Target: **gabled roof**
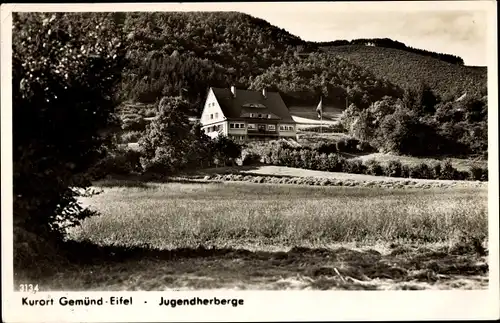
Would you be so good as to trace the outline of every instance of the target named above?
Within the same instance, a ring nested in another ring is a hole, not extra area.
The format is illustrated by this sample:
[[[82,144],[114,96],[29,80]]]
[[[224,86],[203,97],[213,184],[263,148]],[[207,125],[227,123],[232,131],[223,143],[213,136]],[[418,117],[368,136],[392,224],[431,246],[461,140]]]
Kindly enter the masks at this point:
[[[291,116],[287,107],[278,92],[267,92],[265,98],[260,91],[253,91],[236,89],[236,94],[235,98],[229,88],[216,88],[212,87],[213,92],[224,114],[227,119],[244,119],[249,118],[250,113],[261,114],[271,114],[271,120],[278,120],[289,123],[295,123]]]

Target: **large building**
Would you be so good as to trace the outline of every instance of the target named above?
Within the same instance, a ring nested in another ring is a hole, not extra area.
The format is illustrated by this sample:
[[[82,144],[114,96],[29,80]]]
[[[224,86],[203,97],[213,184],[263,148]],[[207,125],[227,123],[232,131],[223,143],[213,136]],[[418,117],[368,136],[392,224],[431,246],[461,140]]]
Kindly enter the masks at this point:
[[[292,118],[286,105],[278,92],[269,92],[265,90],[260,91],[240,90],[233,86],[230,88],[218,88],[210,87],[201,118],[202,129],[211,137],[215,137],[222,134],[226,136],[239,141],[258,140],[269,140],[281,138],[296,139],[296,123]]]

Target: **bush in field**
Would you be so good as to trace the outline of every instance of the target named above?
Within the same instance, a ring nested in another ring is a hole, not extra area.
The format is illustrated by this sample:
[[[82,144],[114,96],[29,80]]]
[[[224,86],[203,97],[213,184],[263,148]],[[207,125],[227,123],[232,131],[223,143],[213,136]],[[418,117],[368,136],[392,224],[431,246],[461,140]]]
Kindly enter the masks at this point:
[[[80,192],[89,190],[91,185],[87,172],[106,152],[105,146],[109,141],[104,130],[116,125],[113,114],[117,102],[113,100],[114,88],[120,80],[125,63],[125,45],[114,13],[14,13],[12,31],[12,80],[13,164],[13,202],[14,226],[35,235],[42,249],[48,249],[48,242],[62,241],[66,233],[66,228],[77,225],[95,212],[83,208],[76,202]],[[14,246],[29,242],[15,236]]]
[[[434,179],[441,179],[442,174],[441,176],[442,168],[441,163],[436,163],[431,167],[432,171],[432,175]]]
[[[363,174],[367,171],[365,170],[367,169],[365,165],[363,165],[362,161],[358,159],[352,159],[350,160],[345,160],[343,168],[343,171],[349,173],[359,174]]]
[[[322,143],[316,147],[316,149],[320,154],[325,153],[325,154],[336,153],[337,151],[337,147],[336,143]]]
[[[367,160],[365,163],[367,174],[371,175],[380,176],[384,175],[385,171],[384,169],[378,161],[374,159],[369,159],[371,160]]]
[[[219,166],[231,166],[235,164],[236,159],[240,158],[241,154],[241,145],[240,145],[229,138],[225,136],[217,136],[213,141],[212,146],[212,152],[215,164]]]
[[[138,173],[142,172],[142,168],[140,160],[141,156],[140,152],[130,149],[115,149],[107,154],[106,156],[90,169],[89,173],[92,175],[93,179],[100,179],[108,175],[128,175],[134,173]]]
[[[306,149],[301,149],[299,152],[301,160],[302,166],[301,168],[310,169],[312,169],[313,161],[313,154],[310,150]]]
[[[344,171],[343,166],[344,168],[345,162],[345,158],[344,158],[337,154],[330,154],[326,157],[328,158],[327,160],[328,164],[327,166],[327,170],[333,172],[340,172]]]
[[[403,177],[402,174],[402,164],[400,161],[391,160],[388,164],[385,169],[385,175],[391,177]]]
[[[199,124],[192,126],[189,121],[185,112],[189,103],[178,97],[164,97],[160,102],[158,108],[158,117],[151,122],[147,127],[144,135],[139,141],[139,145],[144,153],[141,162],[145,171],[152,173],[170,174],[188,167],[205,166],[209,166],[212,159],[210,138],[203,133]],[[222,149],[218,145],[218,149]]]
[[[252,165],[260,163],[261,158],[257,153],[251,152],[245,152],[242,158],[242,164],[243,166]]]
[[[407,165],[403,165],[401,168],[401,177],[405,178],[409,178],[410,176],[410,167]]]
[[[433,179],[433,172],[431,168],[425,163],[421,163],[410,168],[410,178],[429,179]]]
[[[451,160],[446,160],[441,168],[441,174],[440,179],[448,180],[452,180],[456,178],[457,176],[457,171],[452,165]]]
[[[488,169],[479,167],[473,166],[469,169],[469,179],[477,181],[487,181],[488,179]]]

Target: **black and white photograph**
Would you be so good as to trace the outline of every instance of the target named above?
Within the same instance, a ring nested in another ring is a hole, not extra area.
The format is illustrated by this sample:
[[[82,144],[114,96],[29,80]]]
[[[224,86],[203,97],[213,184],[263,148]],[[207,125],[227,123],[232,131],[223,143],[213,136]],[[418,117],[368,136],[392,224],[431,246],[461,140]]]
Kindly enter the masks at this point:
[[[498,194],[498,159],[497,87],[496,5],[493,1],[421,2],[422,7],[398,2],[345,3],[327,2],[305,3],[173,3],[148,7],[114,4],[104,9],[89,4],[73,7],[2,6],[2,46],[2,234],[2,267],[11,265],[10,292],[29,293],[12,303],[19,307],[68,306],[116,305],[149,304],[154,308],[183,306],[175,292],[217,291],[338,292],[395,291],[402,295],[419,291],[487,291],[492,288],[491,269],[498,271],[498,243],[498,228],[491,227],[491,217],[498,217]],[[91,292],[94,296],[44,298],[36,296],[43,292]],[[146,302],[118,292],[164,292]],[[232,297],[208,302],[237,308],[244,300]],[[98,292],[117,292],[112,298]]]

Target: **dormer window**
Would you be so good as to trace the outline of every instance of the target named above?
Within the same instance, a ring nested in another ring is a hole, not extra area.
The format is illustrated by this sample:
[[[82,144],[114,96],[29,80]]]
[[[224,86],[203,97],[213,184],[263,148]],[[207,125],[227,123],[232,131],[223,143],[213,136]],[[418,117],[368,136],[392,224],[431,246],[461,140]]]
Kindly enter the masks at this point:
[[[267,117],[269,119],[271,119],[271,114],[268,114]]]
[[[253,118],[254,116],[254,114],[252,113],[250,113],[250,118]]]

